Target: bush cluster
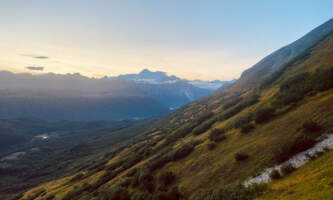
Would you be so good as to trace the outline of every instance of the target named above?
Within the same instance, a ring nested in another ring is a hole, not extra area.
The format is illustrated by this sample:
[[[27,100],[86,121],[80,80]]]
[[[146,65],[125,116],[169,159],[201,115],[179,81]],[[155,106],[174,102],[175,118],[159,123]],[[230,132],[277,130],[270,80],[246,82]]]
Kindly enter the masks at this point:
[[[324,91],[333,88],[333,67],[323,70],[318,70],[313,73],[305,73],[299,74],[290,78],[280,85],[280,90],[275,97],[275,104],[279,106],[287,105],[296,103],[301,100],[307,95],[312,95],[318,92]]]
[[[311,135],[305,135],[304,134],[297,136],[295,139],[284,145],[275,153],[275,160],[279,163],[281,163],[287,160],[291,157],[312,147],[316,142],[316,137]]]
[[[270,174],[269,173],[270,178],[274,180],[277,179],[281,178],[281,174],[280,174],[279,170],[273,169],[275,170],[272,170]]]
[[[37,190],[32,194],[27,197],[26,200],[33,200],[37,198],[38,197],[46,195],[46,190],[43,188],[41,188]]]
[[[305,131],[309,133],[317,133],[321,131],[322,129],[318,124],[312,121],[308,121],[310,122],[305,122],[302,126]]]
[[[234,157],[236,161],[242,161],[247,160],[249,156],[247,154],[238,152],[238,153],[235,154]]]
[[[185,157],[191,153],[194,149],[194,147],[202,142],[203,141],[197,140],[196,141],[192,141],[185,144],[175,149],[167,149],[159,154],[151,160],[150,160],[148,164],[148,169],[149,167],[150,171],[153,171],[162,167],[167,163],[176,160],[181,159]]]
[[[232,117],[240,112],[244,109],[259,102],[259,96],[257,95],[251,95],[243,99],[236,105],[227,110],[223,114],[219,116],[219,120],[222,121],[226,120]]]
[[[219,142],[225,139],[226,139],[225,132],[225,130],[223,129],[217,129],[215,128],[211,130],[209,136],[210,141],[217,142]]]
[[[170,144],[176,141],[181,138],[185,137],[187,134],[191,133],[196,124],[194,123],[189,123],[179,128],[174,132],[170,134],[166,137],[167,144]]]
[[[207,192],[197,194],[194,200],[252,200],[262,195],[267,189],[268,188],[266,184],[256,184],[249,187],[244,187],[243,185],[239,184],[238,185],[224,186],[215,189]]]
[[[249,124],[253,119],[252,113],[248,113],[247,115],[243,116],[241,116],[237,118],[233,121],[225,126],[228,128],[225,128],[229,130],[233,128],[235,128],[236,129],[241,127],[245,125],[243,124]]]
[[[254,119],[256,123],[263,123],[268,121],[269,120],[274,116],[275,110],[274,108],[261,108],[257,109],[254,113]]]
[[[250,124],[245,124],[242,126],[241,127],[241,133],[246,134],[253,130],[255,127],[254,125],[249,123]]]
[[[208,130],[215,122],[215,120],[214,119],[210,119],[206,121],[205,121],[199,125],[194,128],[192,132],[195,136],[196,134],[196,136],[201,134]]]
[[[286,164],[281,167],[281,171],[283,174],[284,175],[289,174],[297,169],[291,164]]]
[[[209,142],[207,145],[208,150],[212,150],[216,148],[216,142]]]
[[[162,172],[159,177],[159,181],[164,185],[167,186],[171,184],[172,184],[172,183],[175,179],[176,178],[174,174],[170,171],[164,171],[166,172]]]
[[[225,109],[225,110],[232,107],[236,105],[240,102],[241,102],[242,98],[237,96],[237,97],[232,99],[228,101],[223,105],[223,109]]]

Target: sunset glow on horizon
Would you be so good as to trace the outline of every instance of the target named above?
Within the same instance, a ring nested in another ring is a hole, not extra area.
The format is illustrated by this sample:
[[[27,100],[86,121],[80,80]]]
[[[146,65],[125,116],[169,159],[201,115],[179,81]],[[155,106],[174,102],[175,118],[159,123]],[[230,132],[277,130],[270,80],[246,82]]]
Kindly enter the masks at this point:
[[[318,25],[331,18],[331,9],[333,5],[331,1],[321,1],[320,6],[317,2],[289,1],[282,2],[250,1],[246,2],[226,1],[199,1],[195,3],[188,1],[111,1],[65,0],[53,1],[35,0],[27,1],[11,0],[1,2],[0,11],[1,15],[0,22],[2,29],[0,33],[1,42],[0,51],[0,70],[6,70],[14,72],[45,73],[51,72],[63,74],[70,73],[79,73],[86,76],[93,77],[113,76],[129,73],[137,73],[145,68],[155,71],[163,71],[183,78],[209,80],[230,80],[239,77],[244,70],[250,67],[267,55],[302,36]],[[30,70],[26,67],[43,67],[43,70]],[[255,7],[259,2],[263,6]],[[273,35],[280,35],[276,39]]]

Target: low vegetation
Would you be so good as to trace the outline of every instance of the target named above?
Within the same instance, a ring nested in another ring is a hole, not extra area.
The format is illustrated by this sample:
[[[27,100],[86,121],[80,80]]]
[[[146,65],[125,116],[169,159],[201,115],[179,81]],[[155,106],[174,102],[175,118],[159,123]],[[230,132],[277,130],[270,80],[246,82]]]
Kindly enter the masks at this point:
[[[312,73],[308,72],[296,75],[288,79],[281,84],[280,89],[275,98],[275,103],[277,106],[281,106],[285,105],[294,104],[301,100],[308,95],[313,95],[320,92],[333,88],[333,67],[322,70],[318,70]]]
[[[217,145],[216,142],[208,142],[207,146],[208,150],[212,150],[215,149]]]
[[[281,174],[280,174],[279,170],[273,169],[269,175],[272,180],[273,178],[273,180],[281,178]]]
[[[226,139],[225,132],[225,130],[223,129],[217,129],[215,128],[211,130],[209,136],[210,141],[217,142],[219,142],[225,139]]]
[[[215,119],[211,119],[207,120],[195,127],[192,132],[195,136],[199,135],[210,129],[213,124],[215,123]]]
[[[249,123],[250,124],[245,124],[242,126],[241,127],[241,133],[246,134],[252,131],[255,127],[254,125]]]
[[[268,121],[274,116],[275,110],[274,108],[261,108],[257,109],[254,113],[254,121],[259,124],[260,123],[264,123]]]
[[[291,164],[286,164],[281,167],[281,171],[283,174],[284,175],[290,174],[292,172],[296,170],[296,168]]]
[[[234,106],[228,109],[219,116],[219,121],[223,121],[228,119],[232,117],[240,112],[244,109],[259,102],[259,96],[255,94],[252,94],[243,99],[238,103]]]
[[[247,154],[239,152],[240,153],[236,153],[234,156],[235,160],[238,161],[243,161],[248,159],[249,157]]]

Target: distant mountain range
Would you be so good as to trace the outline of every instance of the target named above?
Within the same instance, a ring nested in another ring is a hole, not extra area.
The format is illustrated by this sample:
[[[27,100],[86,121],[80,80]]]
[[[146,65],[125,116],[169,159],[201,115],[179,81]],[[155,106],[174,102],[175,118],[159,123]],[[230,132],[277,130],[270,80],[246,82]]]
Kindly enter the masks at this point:
[[[178,82],[180,82],[187,83],[199,88],[211,90],[216,90],[226,85],[228,85],[236,81],[236,79],[234,79],[230,81],[224,81],[216,80],[212,81],[192,80],[182,79],[176,76],[172,75],[168,76],[166,72],[158,71],[153,72],[148,69],[143,69],[140,73],[136,74],[128,74],[120,75],[115,77],[111,77],[111,79],[119,79],[132,82],[143,84],[172,84]]]
[[[38,75],[25,74],[17,74],[5,71],[0,72],[0,118],[31,117],[47,120],[72,120],[76,121],[85,120],[114,120],[137,119],[155,117],[167,114],[172,110],[189,102],[205,96],[213,92],[215,90],[197,87],[191,84],[187,81],[173,76],[168,76],[163,72],[151,72],[148,70],[144,70],[139,74],[122,75],[118,77],[105,78],[99,79],[86,77],[79,74],[67,74],[63,75],[51,73]],[[221,86],[227,83],[219,83]]]
[[[31,117],[47,120],[73,120],[77,121],[84,120],[112,120],[135,119],[154,117],[163,115],[171,112],[167,107],[156,101],[142,92],[134,85],[121,80],[97,79],[85,77],[79,74],[65,74],[67,75],[51,74],[34,75],[28,74],[16,74],[9,72],[0,72],[0,118]]]
[[[127,74],[121,75],[114,77],[110,77],[111,80],[115,80],[118,79],[133,83],[147,95],[171,109],[177,108],[185,104],[203,97],[208,95],[212,93],[218,89],[225,87],[235,82],[235,80],[227,81],[222,81],[218,80],[212,81],[190,80],[182,79],[178,77],[171,75],[167,75],[167,73],[159,71],[153,72],[147,69],[143,69],[140,73],[136,74]]]

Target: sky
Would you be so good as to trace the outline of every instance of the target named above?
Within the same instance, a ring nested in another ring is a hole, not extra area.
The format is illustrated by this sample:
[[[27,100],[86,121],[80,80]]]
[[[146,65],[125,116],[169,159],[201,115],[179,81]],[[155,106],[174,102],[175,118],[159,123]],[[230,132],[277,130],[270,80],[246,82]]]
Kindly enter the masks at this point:
[[[94,77],[112,76],[128,73],[136,73],[145,68],[155,71],[163,71],[183,78],[209,80],[229,80],[239,77],[243,71],[274,51],[296,40],[317,26],[332,18],[333,0],[327,0],[282,0],[278,1],[268,0],[221,0],[217,1],[209,0],[159,0],[18,0],[0,0],[0,70],[6,70],[16,72],[45,73],[51,72],[64,74],[69,73],[80,73],[87,76]]]

